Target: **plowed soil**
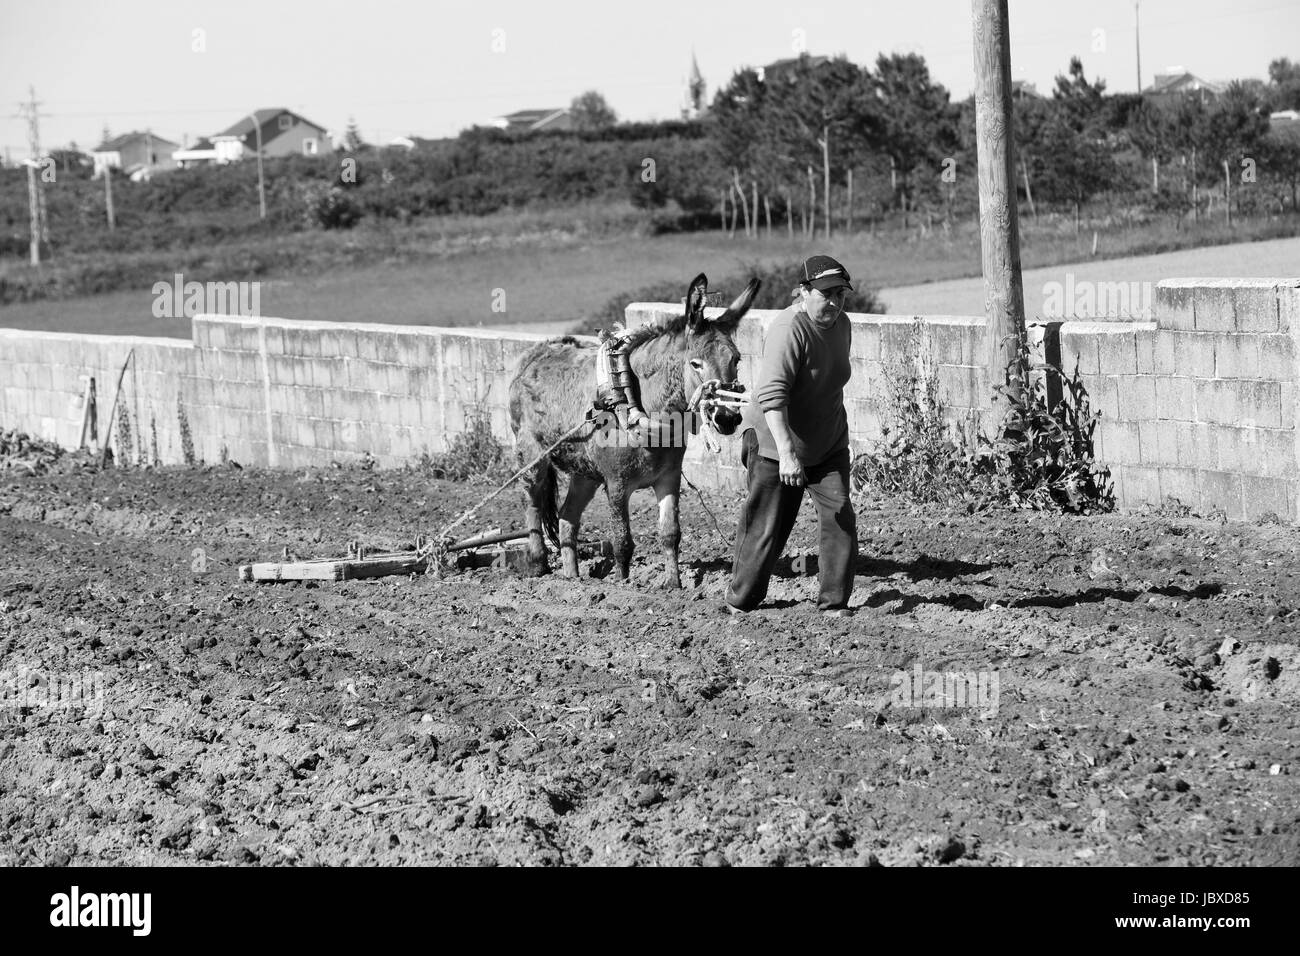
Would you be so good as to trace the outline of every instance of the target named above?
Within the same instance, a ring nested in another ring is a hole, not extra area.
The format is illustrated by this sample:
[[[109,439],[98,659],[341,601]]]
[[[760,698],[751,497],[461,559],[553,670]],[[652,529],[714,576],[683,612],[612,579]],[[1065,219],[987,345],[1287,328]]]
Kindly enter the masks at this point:
[[[783,561],[766,607],[740,620],[718,613],[730,553],[693,493],[684,498],[683,590],[661,591],[652,497],[633,499],[638,553],[629,585],[608,578],[608,558],[584,561],[582,579],[529,578],[501,568],[345,583],[257,585],[237,581],[236,565],[281,555],[338,556],[351,538],[391,547],[443,526],[492,486],[445,483],[415,472],[272,472],[218,468],[0,477],[0,665],[9,681],[0,721],[0,864],[478,864],[897,865],[1300,864],[1298,530],[1152,513],[1076,518],[1021,512],[972,515],[868,501],[859,510],[862,555],[851,618],[827,619],[813,611],[815,557]],[[899,696],[901,673],[979,673],[998,693],[956,708]],[[101,673],[102,707],[19,706],[14,674],[25,683]],[[492,503],[466,532],[520,522],[513,491]],[[726,535],[734,531],[735,499],[707,495]],[[808,511],[796,530],[792,557],[816,544]],[[609,512],[601,499],[590,508],[590,531],[603,532]]]

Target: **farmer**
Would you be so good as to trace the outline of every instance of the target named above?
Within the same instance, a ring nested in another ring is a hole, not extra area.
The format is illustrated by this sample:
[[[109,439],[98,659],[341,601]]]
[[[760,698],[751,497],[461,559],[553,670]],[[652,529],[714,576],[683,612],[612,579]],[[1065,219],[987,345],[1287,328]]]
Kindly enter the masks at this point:
[[[753,610],[764,600],[773,568],[784,550],[807,486],[818,512],[820,531],[818,608],[830,615],[847,616],[857,552],[856,519],[849,496],[850,453],[843,390],[850,377],[851,324],[844,310],[845,294],[852,290],[848,271],[830,256],[816,255],[804,261],[792,305],[777,316],[768,331],[751,403],[745,408],[742,461],[747,469],[748,494],[740,515],[731,579],[725,597],[727,610],[734,614]]]

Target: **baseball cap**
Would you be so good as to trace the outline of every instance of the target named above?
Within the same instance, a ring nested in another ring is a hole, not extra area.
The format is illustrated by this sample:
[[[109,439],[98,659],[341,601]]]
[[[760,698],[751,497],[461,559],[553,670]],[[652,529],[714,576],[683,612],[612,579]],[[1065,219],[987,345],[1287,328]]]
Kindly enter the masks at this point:
[[[829,256],[817,255],[809,258],[803,264],[800,280],[823,292],[827,292],[844,286],[852,292],[850,276],[842,264]]]

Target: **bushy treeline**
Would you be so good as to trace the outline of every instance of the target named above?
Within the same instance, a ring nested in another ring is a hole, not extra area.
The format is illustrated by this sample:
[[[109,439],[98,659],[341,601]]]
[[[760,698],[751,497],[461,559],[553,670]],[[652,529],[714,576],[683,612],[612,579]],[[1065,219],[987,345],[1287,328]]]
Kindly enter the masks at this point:
[[[267,222],[258,220],[256,162],[170,171],[141,183],[113,180],[117,232],[106,229],[104,185],[66,152],[56,157],[55,182],[45,185],[51,252],[188,250],[257,235],[490,214],[513,209],[552,209],[596,201],[632,202],[650,230],[691,229],[722,224],[752,233],[762,227],[820,235],[828,215],[837,228],[842,224],[970,219],[978,209],[974,99],[957,102],[931,76],[922,56],[883,54],[871,68],[838,59],[802,57],[761,71],[741,69],[717,95],[705,119],[693,122],[629,123],[596,130],[515,135],[483,127],[412,149],[364,147],[329,155],[266,160]],[[1300,108],[1300,66],[1282,58],[1269,66],[1269,81],[1236,82],[1218,97],[1111,95],[1075,59],[1047,96],[1022,95],[1016,100],[1017,188],[1031,215],[1043,209],[1079,215],[1097,205],[1184,220],[1213,212],[1295,211],[1300,176],[1300,138],[1270,130],[1269,110]],[[0,169],[0,256],[26,257],[29,225],[24,169]]]

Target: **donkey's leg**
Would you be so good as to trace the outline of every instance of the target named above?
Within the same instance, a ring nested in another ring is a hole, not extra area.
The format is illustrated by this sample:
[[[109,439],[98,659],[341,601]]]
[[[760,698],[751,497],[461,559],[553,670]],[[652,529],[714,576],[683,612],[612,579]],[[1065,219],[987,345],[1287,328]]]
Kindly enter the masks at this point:
[[[599,482],[576,474],[571,477],[568,490],[559,515],[559,537],[561,556],[561,573],[566,577],[576,578],[578,574],[577,541],[582,513],[593,497],[599,487]]]
[[[653,487],[659,506],[658,530],[665,561],[665,573],[660,586],[667,589],[681,588],[679,565],[680,528],[679,519],[679,499],[681,476],[680,469],[662,475]]]
[[[528,566],[527,573],[537,575],[549,573],[549,566],[543,534],[543,526],[540,495],[545,492],[545,483],[536,476],[529,476],[526,480],[526,492],[528,500],[525,513],[525,525],[528,532]]]
[[[629,500],[630,491],[625,483],[608,482],[607,487],[607,495],[614,520],[613,543],[617,577],[621,581],[628,581],[631,561],[633,554],[634,546],[630,529]]]

